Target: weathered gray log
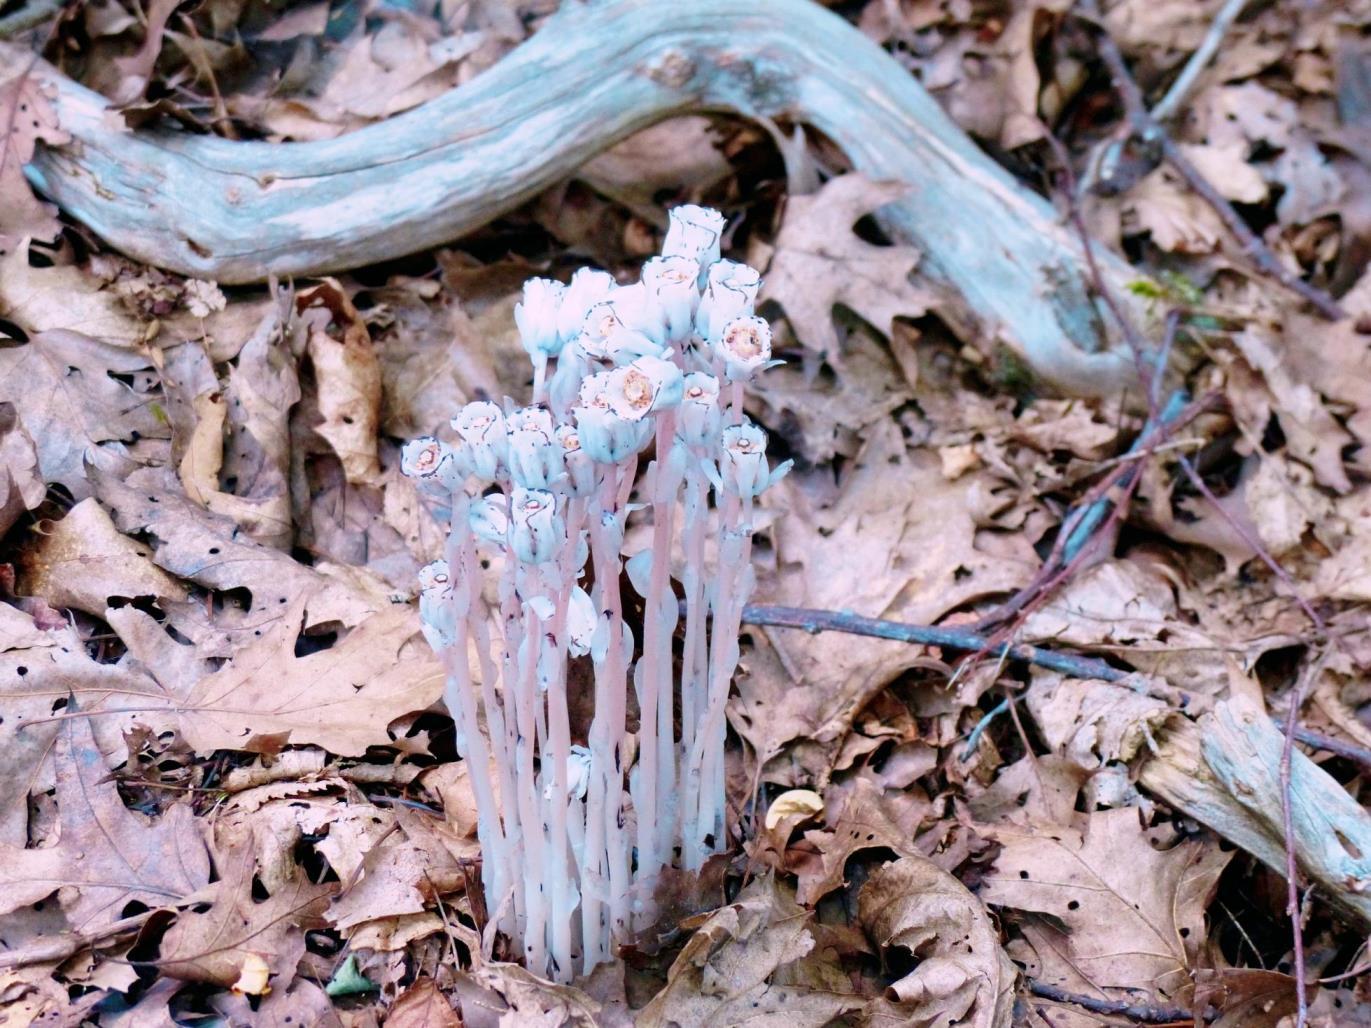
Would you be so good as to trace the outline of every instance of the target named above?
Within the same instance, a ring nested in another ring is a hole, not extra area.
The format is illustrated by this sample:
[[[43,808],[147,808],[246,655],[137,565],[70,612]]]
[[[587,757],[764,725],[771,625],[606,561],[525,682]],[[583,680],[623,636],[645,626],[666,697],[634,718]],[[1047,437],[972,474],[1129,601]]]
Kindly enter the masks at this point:
[[[128,132],[100,97],[42,65],[39,72],[57,84],[59,116],[73,144],[43,151],[28,169],[32,183],[112,245],[139,260],[223,283],[259,282],[269,275],[315,275],[392,258],[453,240],[532,197],[617,141],[670,115],[716,110],[809,123],[835,140],[860,172],[910,183],[907,197],[881,210],[883,222],[895,237],[924,251],[923,273],[946,290],[954,327],[985,349],[1008,345],[1044,382],[1068,391],[1103,394],[1134,382],[1134,369],[1092,293],[1078,241],[1052,208],[980,151],[904,68],[844,20],[809,0],[695,0],[670,4],[654,0],[568,0],[535,36],[477,78],[428,104],[334,140],[278,144],[153,131]],[[1118,291],[1134,276],[1125,262],[1099,248],[1104,278]],[[0,44],[0,78],[28,64],[22,50]]]
[[[1180,721],[1162,740],[1158,754],[1143,766],[1139,782],[1159,797],[1253,855],[1283,877],[1286,870],[1280,770],[1283,737],[1266,714],[1227,700],[1198,722]],[[1298,750],[1293,754],[1291,774],[1291,815],[1298,868],[1317,886],[1318,895],[1366,930],[1371,929],[1371,816],[1329,775]]]

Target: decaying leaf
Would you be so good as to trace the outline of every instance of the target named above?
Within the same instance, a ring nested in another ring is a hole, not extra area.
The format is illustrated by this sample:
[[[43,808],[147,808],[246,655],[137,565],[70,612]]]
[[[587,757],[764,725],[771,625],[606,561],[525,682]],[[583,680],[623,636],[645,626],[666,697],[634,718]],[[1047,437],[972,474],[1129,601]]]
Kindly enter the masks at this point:
[[[38,141],[57,147],[70,141],[68,134],[61,129],[51,102],[53,87],[30,69],[0,84],[0,257],[14,249],[22,237],[52,239],[60,230],[60,224],[49,206],[36,198],[24,177],[23,166],[33,159]]]
[[[330,280],[297,295],[297,309],[308,326],[308,351],[314,370],[318,392],[317,400],[322,420],[314,429],[328,441],[342,463],[347,480],[351,483],[375,481],[380,472],[376,448],[382,391],[381,367],[367,326],[337,282]]]
[[[200,753],[222,748],[258,751],[286,739],[293,744],[316,744],[336,754],[362,755],[369,746],[387,744],[386,724],[403,713],[428,707],[442,692],[442,672],[424,644],[414,644],[420,628],[414,610],[404,607],[377,613],[347,633],[332,647],[300,658],[294,654],[303,621],[305,601],[297,600],[226,668],[201,680],[186,698],[182,724],[184,738]]]
[[[164,413],[160,417],[148,358],[132,351],[68,331],[53,331],[32,337],[27,344],[0,349],[0,401],[14,403],[37,450],[43,481],[60,483],[79,499],[91,493],[84,466],[88,462],[96,468],[124,474],[133,467],[126,444],[138,439],[165,439],[169,435]]]
[[[1142,829],[1136,809],[1124,808],[1090,814],[1079,829],[1048,825],[987,827],[982,830],[1003,847],[979,895],[990,905],[1046,915],[1039,923],[1036,977],[1072,992],[1113,995],[1150,995],[1158,1001],[1187,1002],[1193,992],[1196,947],[1205,936],[1203,917],[1220,874],[1232,856],[1210,842],[1188,839],[1163,849],[1164,840]],[[1064,932],[1048,926],[1047,918],[1064,926]]]
[[[948,873],[922,856],[905,856],[875,872],[860,891],[859,918],[868,933],[881,948],[902,947],[919,961],[913,971],[886,989],[886,995],[866,1011],[867,1024],[880,1024],[889,1020],[913,1026],[967,1025],[971,1028],[1007,1028],[1011,1020],[1016,969],[1000,945],[998,930],[981,901]]]
[[[749,885],[734,902],[717,911],[696,931],[673,963],[664,989],[638,1014],[637,1023],[645,1028],[661,1028],[731,1024],[824,1025],[839,1015],[862,1005],[842,971],[818,958],[809,924],[812,914],[796,904],[791,890],[768,875]]]
[[[790,197],[785,220],[778,234],[762,297],[776,300],[784,309],[798,340],[811,352],[835,364],[841,360],[842,350],[833,319],[833,307],[842,305],[888,336],[895,317],[919,317],[937,302],[933,296],[909,280],[920,254],[907,247],[878,247],[861,239],[852,231],[857,220],[902,195],[907,187],[899,182],[875,182],[852,172],[829,181],[816,195]]]
[[[56,740],[57,803],[62,825],[58,844],[47,848],[0,847],[0,912],[7,913],[57,893],[74,929],[93,930],[121,917],[126,906],[136,901],[152,908],[185,900],[209,881],[209,857],[188,805],[175,803],[153,822],[125,808],[114,783],[107,780],[105,761],[97,748],[86,716],[69,717]]]

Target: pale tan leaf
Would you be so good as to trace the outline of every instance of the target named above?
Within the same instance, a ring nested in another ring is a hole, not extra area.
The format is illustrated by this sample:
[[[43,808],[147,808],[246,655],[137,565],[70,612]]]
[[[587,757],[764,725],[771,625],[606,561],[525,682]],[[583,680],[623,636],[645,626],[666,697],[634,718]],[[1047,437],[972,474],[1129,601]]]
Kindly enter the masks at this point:
[[[901,196],[909,187],[903,183],[874,181],[851,172],[831,180],[815,195],[789,197],[785,218],[775,244],[775,253],[766,275],[761,299],[773,299],[784,308],[793,330],[806,349],[834,363],[842,357],[832,309],[838,304],[846,306],[887,336],[896,316],[921,317],[936,301],[932,295],[909,280],[920,258],[919,252],[904,246],[880,247],[864,241],[852,231],[860,218]]]
[[[1010,1024],[1017,971],[999,943],[999,932],[982,903],[951,875],[923,857],[906,855],[873,873],[860,892],[858,917],[871,938],[883,949],[900,946],[918,961],[914,970],[891,986],[867,1011],[868,1024],[895,1022],[912,1026],[966,1025],[970,1028],[1006,1028]]]

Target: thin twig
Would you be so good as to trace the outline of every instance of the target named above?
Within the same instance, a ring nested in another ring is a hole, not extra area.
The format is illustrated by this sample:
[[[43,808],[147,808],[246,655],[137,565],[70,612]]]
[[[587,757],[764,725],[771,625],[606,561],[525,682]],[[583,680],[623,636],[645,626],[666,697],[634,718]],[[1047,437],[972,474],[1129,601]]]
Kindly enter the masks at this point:
[[[1239,243],[1242,250],[1258,269],[1307,301],[1329,320],[1339,320],[1347,315],[1330,295],[1289,270],[1251,229],[1233,207],[1183,153],[1146,105],[1144,96],[1129,72],[1122,52],[1102,23],[1095,0],[1085,0],[1081,5],[1089,22],[1095,26],[1099,54],[1108,68],[1115,89],[1124,105],[1126,115],[1137,136],[1146,143],[1159,147],[1163,156],[1186,181],[1192,190],[1212,208]]]
[[[1095,1013],[1122,1016],[1141,1023],[1164,1024],[1194,1021],[1192,1012],[1183,1008],[1158,1006],[1139,1003],[1131,1003],[1125,1000],[1107,1000],[1069,992],[1039,980],[1028,978],[1027,983],[1032,993],[1043,998],[1077,1006]]]
[[[1151,110],[1152,117],[1159,122],[1169,121],[1187,99],[1197,80],[1213,59],[1229,29],[1250,0],[1228,0],[1215,17],[1199,47],[1194,51],[1179,75],[1161,100]]]

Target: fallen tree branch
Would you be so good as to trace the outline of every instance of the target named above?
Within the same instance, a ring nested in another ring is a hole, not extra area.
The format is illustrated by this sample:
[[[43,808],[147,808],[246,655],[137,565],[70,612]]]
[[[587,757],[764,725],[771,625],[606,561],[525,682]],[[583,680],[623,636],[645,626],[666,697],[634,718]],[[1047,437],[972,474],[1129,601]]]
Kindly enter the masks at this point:
[[[38,73],[58,87],[57,112],[72,145],[42,150],[27,171],[38,188],[120,251],[145,262],[221,283],[244,283],[358,267],[448,242],[532,198],[614,143],[661,119],[689,112],[720,111],[807,123],[835,140],[858,172],[909,183],[909,193],[878,212],[889,234],[922,250],[921,272],[949,298],[942,314],[967,338],[1012,349],[1046,383],[1066,391],[1104,395],[1127,385],[1130,364],[1089,286],[1079,244],[1051,207],[978,149],[904,68],[850,24],[811,0],[698,0],[678,5],[636,0],[568,1],[530,40],[473,80],[418,108],[334,140],[278,144],[124,128],[104,99],[43,64]],[[1104,275],[1121,292],[1136,275],[1120,257],[1103,255]],[[0,68],[12,67],[27,51],[0,43]]]
[[[1364,929],[1371,929],[1371,816],[1329,775],[1297,750],[1290,755],[1289,816],[1284,814],[1282,771],[1284,739],[1269,718],[1230,699],[1196,723],[1179,719],[1161,736],[1158,754],[1143,765],[1139,781],[1146,789],[1252,854],[1283,877],[1287,877],[1286,822],[1291,823],[1290,848],[1300,871],[1316,886],[1321,897]]]

